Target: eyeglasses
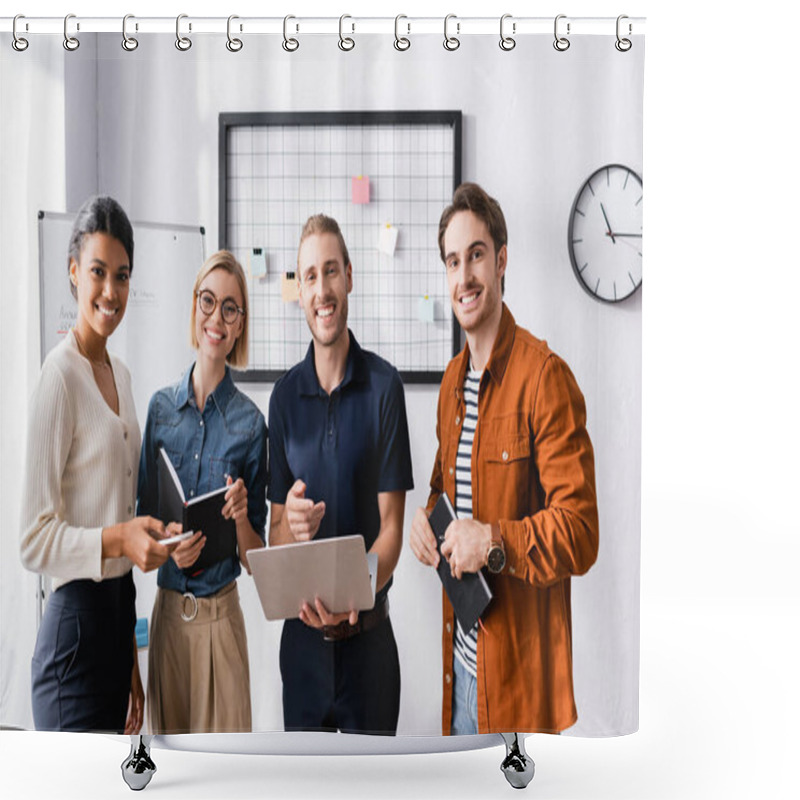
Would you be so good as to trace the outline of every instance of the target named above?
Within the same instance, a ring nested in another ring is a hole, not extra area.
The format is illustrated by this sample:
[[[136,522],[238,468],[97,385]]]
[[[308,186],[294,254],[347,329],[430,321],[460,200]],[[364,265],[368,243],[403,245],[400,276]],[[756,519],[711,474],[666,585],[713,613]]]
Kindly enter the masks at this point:
[[[244,317],[245,313],[243,308],[239,307],[232,298],[226,298],[219,302],[216,296],[210,290],[204,289],[197,293],[199,308],[205,316],[211,316],[214,312],[218,303],[221,302],[222,317],[225,322],[232,325],[237,319],[240,314]]]

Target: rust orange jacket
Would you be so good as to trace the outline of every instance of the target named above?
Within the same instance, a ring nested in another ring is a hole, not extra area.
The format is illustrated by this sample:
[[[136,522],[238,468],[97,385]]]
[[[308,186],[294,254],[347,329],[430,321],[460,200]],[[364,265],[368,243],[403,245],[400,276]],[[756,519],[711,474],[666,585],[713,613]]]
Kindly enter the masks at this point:
[[[504,303],[499,331],[480,384],[478,420],[472,454],[473,517],[483,523],[498,523],[506,552],[506,564],[500,575],[485,574],[494,595],[478,630],[478,732],[559,732],[577,721],[573,690],[570,591],[570,576],[586,573],[598,555],[598,530],[593,449],[587,432],[584,398],[568,366],[542,342],[517,325]],[[454,501],[456,455],[464,413],[463,384],[470,356],[467,347],[448,364],[440,389],[437,416],[438,451],[430,483],[429,511],[443,489]],[[449,734],[451,728],[454,613],[443,592],[443,734]]]

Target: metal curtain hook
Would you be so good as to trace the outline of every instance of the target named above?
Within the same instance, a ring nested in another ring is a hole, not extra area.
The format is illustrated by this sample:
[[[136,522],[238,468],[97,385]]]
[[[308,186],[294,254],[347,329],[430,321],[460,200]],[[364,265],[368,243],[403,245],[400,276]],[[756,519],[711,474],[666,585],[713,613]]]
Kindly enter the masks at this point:
[[[21,52],[27,49],[29,45],[28,40],[18,35],[17,30],[17,23],[19,19],[25,19],[24,15],[18,14],[13,19],[12,33],[13,37],[12,42],[12,46],[16,51]]]
[[[615,48],[621,52],[626,52],[631,49],[632,43],[630,39],[621,37],[620,32],[621,26],[620,24],[623,19],[628,19],[628,15],[621,15],[617,17],[616,26],[616,37]],[[632,34],[632,25],[628,22],[628,34]]]
[[[553,45],[555,49],[561,52],[565,51],[569,48],[571,43],[570,40],[563,36],[559,36],[559,20],[568,18],[564,14],[560,14],[555,17],[554,26],[554,41]],[[570,23],[567,21],[566,32],[568,36],[570,33]]]
[[[63,46],[65,50],[72,51],[77,50],[80,45],[80,41],[75,37],[70,36],[68,32],[68,20],[77,16],[74,14],[66,14],[64,21],[64,39]]]
[[[338,46],[343,51],[349,51],[353,49],[355,45],[355,42],[353,38],[343,36],[343,23],[345,19],[352,19],[351,15],[347,14],[343,14],[339,20],[339,39]],[[353,33],[355,30],[355,24],[351,22]]]
[[[449,20],[457,18],[455,14],[449,14],[445,16],[444,25],[444,36],[443,47],[449,51],[454,51],[458,49],[460,45],[460,40],[455,36],[453,37],[449,36],[448,31]],[[460,33],[460,23],[456,22],[456,33]]]
[[[290,52],[296,51],[299,47],[299,42],[296,38],[288,37],[288,21],[296,18],[292,15],[288,15],[284,18],[283,27],[283,39],[282,46],[285,51]]]
[[[123,18],[122,27],[122,40],[121,45],[123,49],[129,52],[134,51],[138,46],[138,39],[131,37],[127,34],[127,21],[134,18],[134,15],[130,14],[126,14]]]
[[[406,37],[399,37],[399,21],[402,19],[407,19],[407,15],[401,14],[396,16],[395,20],[394,31],[395,38],[394,45],[395,49],[399,51],[405,51],[409,49],[411,45],[410,39]],[[410,24],[407,22],[407,33],[410,33]]]
[[[237,52],[241,50],[243,46],[242,40],[231,36],[231,22],[235,19],[239,19],[238,15],[229,15],[227,22],[227,35],[226,48],[231,52]]]
[[[186,51],[191,48],[192,42],[190,38],[182,36],[180,30],[180,23],[182,19],[188,18],[188,14],[179,14],[176,19],[176,38],[175,47],[181,51]],[[191,24],[190,26],[190,32],[191,30]]]
[[[500,21],[500,39],[499,46],[502,50],[507,51],[513,50],[516,45],[516,41],[513,37],[505,35],[504,30],[505,20],[512,18],[512,14],[502,14]],[[516,33],[516,24],[512,22],[512,32]]]

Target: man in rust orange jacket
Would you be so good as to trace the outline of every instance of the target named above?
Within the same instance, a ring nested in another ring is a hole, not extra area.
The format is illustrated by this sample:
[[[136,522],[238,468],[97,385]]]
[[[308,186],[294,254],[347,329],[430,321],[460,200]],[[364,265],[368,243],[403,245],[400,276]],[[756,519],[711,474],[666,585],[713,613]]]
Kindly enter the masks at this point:
[[[438,447],[427,508],[416,510],[410,537],[412,551],[423,564],[438,566],[439,554],[427,517],[442,491],[448,493],[458,516],[447,528],[441,551],[456,578],[482,569],[494,596],[478,624],[470,631],[463,631],[454,618],[452,607],[443,593],[443,733],[560,732],[577,720],[573,690],[570,594],[570,576],[586,573],[598,555],[598,531],[593,450],[586,428],[585,400],[568,366],[541,341],[519,326],[502,300],[507,259],[507,231],[500,205],[476,184],[462,184],[441,216],[438,243],[446,269],[452,308],[466,335],[466,348],[448,364],[440,389],[437,417]]]

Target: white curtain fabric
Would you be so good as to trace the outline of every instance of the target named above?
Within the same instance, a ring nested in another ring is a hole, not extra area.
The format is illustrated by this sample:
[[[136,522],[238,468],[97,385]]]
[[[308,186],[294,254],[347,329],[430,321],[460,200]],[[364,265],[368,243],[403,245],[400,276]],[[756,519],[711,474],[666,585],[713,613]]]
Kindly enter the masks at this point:
[[[10,46],[0,48],[0,158],[2,178],[0,193],[0,265],[2,288],[0,295],[0,371],[2,378],[0,418],[0,593],[0,718],[2,724],[31,729],[30,690],[30,659],[36,634],[38,577],[21,569],[18,545],[18,523],[28,398],[39,371],[38,272],[37,211],[47,208],[63,208],[66,201],[65,112],[65,52],[55,45],[32,49],[26,53],[16,53]]]
[[[502,205],[510,231],[506,299],[519,324],[547,342],[570,365],[585,396],[596,460],[601,554],[588,574],[572,582],[575,695],[579,718],[569,735],[605,736],[629,733],[638,728],[642,290],[618,306],[596,303],[577,284],[567,252],[567,220],[578,188],[595,169],[607,163],[623,163],[642,176],[643,38],[629,54],[616,52],[612,35],[577,38],[565,54],[554,51],[551,37],[525,37],[510,54],[499,50],[496,36],[465,38],[458,52],[445,52],[439,36],[416,36],[410,51],[398,54],[387,37],[359,36],[353,52],[340,53],[334,37],[307,37],[296,53],[286,54],[272,37],[249,38],[240,54],[227,53],[222,36],[195,37],[191,51],[178,53],[171,35],[147,37],[147,46],[128,54],[119,47],[119,35],[84,36],[78,52],[65,54],[56,36],[21,54],[0,47],[2,71],[2,370],[2,620],[1,723],[30,728],[29,665],[35,634],[35,577],[23,571],[17,554],[19,485],[27,400],[38,367],[37,210],[75,211],[89,193],[99,191],[116,197],[133,220],[205,226],[209,253],[218,243],[218,114],[231,111],[460,110],[464,114],[462,177],[482,184]],[[435,450],[436,386],[406,386],[415,486],[407,497],[406,540],[391,593],[392,617],[399,648],[403,686],[398,734],[439,734],[441,709],[440,588],[434,577],[417,563],[407,544],[407,530],[415,508],[425,503]],[[254,731],[282,729],[278,647],[281,624],[265,622],[252,581],[244,575],[239,582],[249,639]],[[156,577],[137,575],[137,616],[149,618]],[[271,385],[245,384],[244,388],[266,413]]]

